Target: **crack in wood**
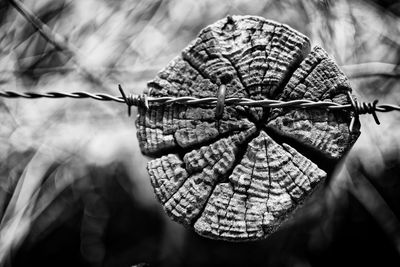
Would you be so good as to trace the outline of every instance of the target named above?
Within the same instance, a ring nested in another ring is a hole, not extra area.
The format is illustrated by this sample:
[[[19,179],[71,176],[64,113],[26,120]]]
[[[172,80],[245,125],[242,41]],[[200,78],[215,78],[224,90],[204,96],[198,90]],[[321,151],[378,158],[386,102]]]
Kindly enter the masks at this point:
[[[301,153],[302,155],[318,165],[318,167],[325,171],[326,173],[331,174],[337,162],[337,160],[329,157],[324,153],[318,150],[311,146],[301,142],[297,139],[268,126],[263,126],[263,130],[277,143],[281,145],[285,143],[289,145]]]

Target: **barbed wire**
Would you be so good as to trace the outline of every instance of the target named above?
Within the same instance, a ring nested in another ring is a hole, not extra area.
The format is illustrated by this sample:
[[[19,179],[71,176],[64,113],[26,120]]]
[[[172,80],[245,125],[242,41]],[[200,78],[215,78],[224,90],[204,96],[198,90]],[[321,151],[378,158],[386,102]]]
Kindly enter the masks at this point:
[[[310,108],[317,108],[331,110],[344,110],[353,111],[353,118],[350,125],[350,129],[352,129],[355,121],[360,114],[372,114],[376,123],[380,125],[376,112],[381,112],[400,111],[400,105],[385,104],[377,105],[378,99],[371,103],[359,102],[354,99],[348,91],[348,94],[351,104],[340,104],[328,101],[315,101],[303,99],[286,101],[266,99],[257,100],[248,98],[231,97],[225,99],[225,89],[219,92],[223,92],[223,96],[199,98],[190,96],[176,97],[154,97],[144,94],[140,95],[134,94],[128,94],[127,96],[121,86],[118,87],[122,96],[113,96],[108,94],[98,93],[92,93],[81,91],[68,93],[64,92],[47,92],[43,93],[33,92],[0,91],[0,97],[7,98],[24,98],[28,99],[47,98],[59,98],[92,99],[102,101],[112,101],[120,103],[125,103],[128,107],[128,114],[131,115],[131,106],[140,106],[148,108],[152,105],[169,105],[176,104],[196,106],[217,106],[222,103],[222,107],[217,108],[219,113],[223,112],[223,107],[227,105],[235,106],[261,107],[268,108],[289,108],[293,109]],[[216,114],[216,117],[220,117],[221,114]]]
[[[186,96],[182,97],[153,97],[145,95],[141,95],[129,94],[126,98],[119,96],[113,96],[108,94],[96,93],[92,93],[81,91],[68,93],[62,92],[44,92],[46,93],[30,92],[0,91],[0,97],[9,98],[25,98],[29,99],[46,98],[76,98],[80,99],[89,98],[102,101],[111,101],[128,104],[130,106],[134,106],[143,105],[147,107],[151,104],[166,105],[171,104],[194,105],[208,105],[212,106],[217,104],[218,98],[214,97],[199,98]],[[225,99],[225,105],[256,106],[254,107],[289,108],[303,108],[310,107],[332,109],[347,109],[351,107],[351,104],[342,105],[337,103],[324,101],[299,100],[285,101],[265,99],[261,100],[256,100],[248,98],[242,98],[234,97]],[[389,111],[388,108],[399,109],[400,111],[400,107],[387,107],[388,105],[383,106],[379,106],[380,111]]]
[[[47,92],[43,93],[33,92],[27,92],[7,91],[0,91],[0,97],[9,98],[25,98],[29,99],[46,98],[73,98],[80,99],[89,98],[102,101],[113,101],[121,103],[125,103],[125,101],[122,97],[118,96],[113,96],[108,94],[98,93],[91,93],[83,91],[73,92],[69,93],[63,92]]]

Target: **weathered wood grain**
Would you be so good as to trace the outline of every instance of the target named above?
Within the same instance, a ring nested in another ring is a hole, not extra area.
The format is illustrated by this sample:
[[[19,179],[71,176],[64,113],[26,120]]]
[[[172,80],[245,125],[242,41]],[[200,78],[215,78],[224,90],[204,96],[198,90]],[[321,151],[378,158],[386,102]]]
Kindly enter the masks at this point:
[[[206,206],[204,213],[197,221],[194,226],[199,233],[212,237],[216,236],[232,240],[239,239],[254,239],[266,236],[274,225],[286,217],[287,213],[311,191],[315,184],[325,176],[325,172],[319,169],[316,165],[286,144],[280,145],[271,139],[265,132],[261,131],[258,136],[249,143],[246,152],[241,162],[236,165],[228,182],[218,184]]]
[[[248,108],[237,106],[226,106],[221,120],[215,120],[215,107],[198,107],[175,104],[166,106],[151,105],[148,110],[140,106],[137,124],[141,152],[159,157],[149,162],[147,167],[155,193],[168,215],[185,225],[194,227],[195,231],[207,237],[236,241],[241,240],[252,240],[264,238],[274,231],[326,176],[326,172],[322,169],[318,158],[310,158],[309,150],[318,151],[324,159],[336,161],[349,149],[359,135],[358,127],[354,132],[349,132],[350,114],[343,111],[329,111],[321,109],[304,109],[290,110],[286,109]],[[285,100],[304,99],[331,101],[343,104],[350,103],[346,93],[351,90],[349,83],[334,61],[319,47],[310,48],[308,38],[287,26],[258,17],[244,16],[233,16],[219,21],[205,28],[192,43],[148,84],[151,96],[177,96],[216,97],[219,84],[226,84],[226,97],[246,97],[256,99],[264,98]]]
[[[302,142],[315,148],[327,156],[337,159],[348,149],[358,136],[357,131],[351,135],[349,130],[348,123],[350,119],[350,114],[342,111],[338,112],[318,109],[307,109],[289,110],[275,109],[271,111],[270,119],[266,122],[266,127],[269,127],[284,135],[297,139]],[[341,104],[349,104],[347,92],[351,90],[348,80],[335,63],[321,47],[314,47],[311,52],[300,65],[294,73],[283,90],[277,97],[280,100],[287,100],[304,99],[316,101],[330,101]]]

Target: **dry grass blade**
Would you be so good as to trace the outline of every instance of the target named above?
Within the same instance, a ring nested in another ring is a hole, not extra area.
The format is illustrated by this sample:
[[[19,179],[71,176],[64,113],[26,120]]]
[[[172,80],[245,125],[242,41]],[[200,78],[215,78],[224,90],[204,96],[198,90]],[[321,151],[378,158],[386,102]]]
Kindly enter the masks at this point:
[[[100,88],[107,92],[108,89],[106,85],[107,83],[104,79],[99,76],[92,73],[80,62],[75,58],[81,54],[79,50],[69,43],[65,38],[58,34],[53,31],[25,6],[21,1],[17,0],[9,0],[10,4],[18,10],[21,14],[38,31],[43,38],[44,38],[58,50],[66,54],[66,56],[71,58],[77,71],[79,72],[90,81]]]
[[[347,74],[349,78],[353,79],[360,78],[364,78],[377,76],[392,77],[400,77],[400,71],[398,65],[380,62],[371,62],[369,63],[362,63],[358,64],[346,65],[342,66],[343,71]]]

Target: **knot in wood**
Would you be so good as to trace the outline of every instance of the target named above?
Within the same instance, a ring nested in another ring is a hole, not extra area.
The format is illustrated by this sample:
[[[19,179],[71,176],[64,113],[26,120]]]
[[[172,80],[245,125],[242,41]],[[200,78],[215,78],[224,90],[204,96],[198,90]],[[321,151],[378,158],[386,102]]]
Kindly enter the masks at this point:
[[[217,107],[173,105],[152,105],[147,109],[139,107],[138,126],[138,138],[142,152],[157,157],[147,167],[155,193],[168,215],[182,224],[193,227],[196,232],[207,237],[236,241],[262,239],[271,233],[312,193],[314,189],[326,176],[326,167],[339,160],[359,136],[359,125],[355,125],[353,131],[349,131],[351,112],[344,110],[330,110],[314,108],[300,109],[265,108],[259,107],[225,106],[218,122],[215,117]],[[288,26],[259,17],[249,16],[234,16],[218,21],[202,30],[198,37],[148,83],[152,97],[175,97],[192,96],[200,98],[217,96],[220,84],[225,84],[226,96],[255,99],[329,101],[340,104],[350,104],[348,94],[351,90],[348,80],[334,61],[321,47],[311,47],[307,37]]]

